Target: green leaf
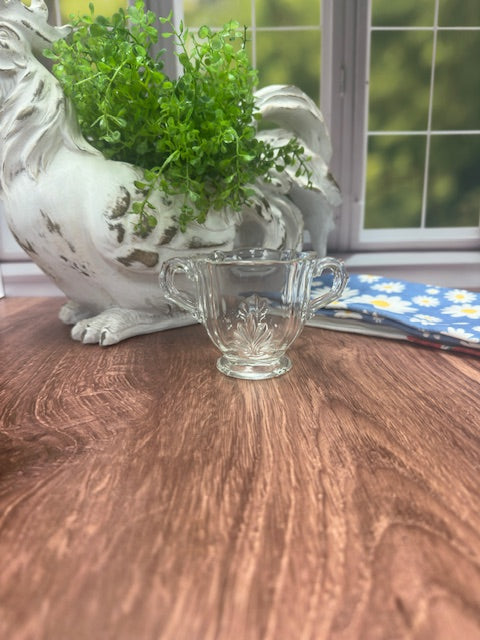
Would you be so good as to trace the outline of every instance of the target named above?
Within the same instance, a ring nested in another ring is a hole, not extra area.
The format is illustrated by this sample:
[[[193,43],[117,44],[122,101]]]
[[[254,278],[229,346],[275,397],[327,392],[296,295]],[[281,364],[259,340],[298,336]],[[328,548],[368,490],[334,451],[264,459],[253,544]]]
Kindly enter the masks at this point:
[[[217,33],[211,40],[210,44],[213,51],[220,51],[222,48],[224,41],[222,37],[218,34]]]
[[[189,59],[188,54],[184,53],[180,53],[178,57],[180,62],[184,67],[188,65],[189,61]]]
[[[198,36],[202,39],[210,37],[212,33],[211,29],[208,26],[204,25],[200,27],[200,29],[198,31]]]
[[[104,136],[103,135],[103,140],[104,140],[109,143],[114,143],[112,144],[119,142],[121,138],[121,135],[119,131],[114,131]]]
[[[173,17],[173,11],[171,10],[168,15],[167,17],[159,17],[159,19],[162,24],[169,23],[172,21]]]
[[[222,138],[225,143],[230,143],[235,141],[236,139],[236,134],[235,130],[231,129],[227,129],[229,130],[225,131]]]

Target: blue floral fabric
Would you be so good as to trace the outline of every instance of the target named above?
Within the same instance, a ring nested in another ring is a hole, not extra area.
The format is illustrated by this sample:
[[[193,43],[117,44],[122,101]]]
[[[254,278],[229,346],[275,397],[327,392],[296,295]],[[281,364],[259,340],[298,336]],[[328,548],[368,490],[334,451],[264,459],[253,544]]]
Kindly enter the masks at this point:
[[[319,310],[307,324],[333,329],[407,340],[444,349],[452,349],[480,356],[480,294],[467,290],[441,287],[391,279],[375,275],[359,274],[351,274],[346,288],[341,298],[328,306]],[[331,275],[324,275],[314,280],[311,297],[315,298],[327,289],[331,281]]]

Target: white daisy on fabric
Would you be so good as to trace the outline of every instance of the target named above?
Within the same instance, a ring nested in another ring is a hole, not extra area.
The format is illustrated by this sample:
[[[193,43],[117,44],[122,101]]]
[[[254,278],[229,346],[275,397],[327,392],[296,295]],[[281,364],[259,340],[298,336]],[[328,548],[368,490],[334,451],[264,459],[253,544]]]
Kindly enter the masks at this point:
[[[405,288],[405,284],[398,282],[385,282],[381,283],[372,285],[372,289],[383,291],[389,293],[401,293]]]
[[[480,332],[480,326],[475,326],[471,328],[473,329],[471,330],[477,331],[475,332]]]
[[[372,314],[372,318],[375,324],[383,324],[385,319],[380,315],[376,312],[373,312]]]
[[[379,276],[368,274],[362,274],[358,276],[358,280],[361,282],[372,283],[370,282],[375,282],[381,279],[381,277]]]
[[[436,317],[425,314],[417,314],[409,319],[412,322],[417,323],[423,326],[435,324],[441,322],[441,319],[440,319]]]
[[[351,289],[350,287],[346,286],[341,295],[341,299],[346,299],[350,298],[359,294],[359,289]],[[317,286],[313,285],[311,289],[312,294],[316,296],[320,295],[327,292],[331,290],[331,287],[322,285],[323,286]]]
[[[311,288],[311,294],[317,297],[323,294],[328,292],[331,288],[327,286],[324,285],[318,286],[313,285]]]
[[[463,303],[468,303],[476,299],[476,294],[466,290],[456,289],[445,292],[445,298],[450,301],[454,302]]]
[[[333,312],[334,317],[349,319],[353,319],[362,320],[363,318],[362,314],[355,312],[346,310],[340,311],[341,310]]]
[[[425,293],[429,295],[437,295],[440,293],[440,289],[437,287],[428,286],[425,290]]]
[[[346,286],[340,298],[327,305],[327,308],[336,307],[342,308],[346,308],[346,302],[351,298],[359,294],[359,289],[352,289]],[[330,291],[330,287],[324,286],[312,286],[311,291],[311,297],[315,298],[320,296]]]
[[[480,305],[454,305],[447,307],[442,310],[442,314],[450,315],[453,317],[468,317],[474,319],[480,319]]]
[[[348,303],[351,298],[358,296],[360,290],[356,289],[351,289],[347,286],[344,290],[340,299],[338,299],[327,305],[328,308],[333,307],[344,308],[348,307]]]
[[[350,299],[349,303],[362,304],[368,304],[373,306],[377,309],[394,313],[402,314],[405,313],[413,313],[418,310],[411,305],[410,301],[403,299],[398,296],[388,296],[384,294],[380,294],[376,296],[366,294]]]
[[[471,342],[480,342],[480,338],[474,337],[474,335],[468,332],[461,328],[448,327],[446,333],[451,337],[457,338],[461,340],[465,340]]]
[[[428,295],[419,295],[412,297],[412,301],[416,304],[427,307],[437,307],[440,303],[439,299]]]

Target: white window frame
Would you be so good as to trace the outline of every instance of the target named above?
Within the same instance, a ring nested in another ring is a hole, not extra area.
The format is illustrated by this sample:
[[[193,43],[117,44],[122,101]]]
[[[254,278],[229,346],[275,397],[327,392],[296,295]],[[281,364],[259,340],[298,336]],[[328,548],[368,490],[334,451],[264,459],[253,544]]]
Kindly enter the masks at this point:
[[[431,282],[449,286],[480,287],[480,227],[424,229],[362,230],[365,196],[365,177],[368,122],[369,45],[367,36],[371,17],[371,0],[322,0],[322,84],[321,107],[330,130],[334,152],[331,165],[332,172],[340,184],[344,202],[337,212],[336,228],[331,234],[329,248],[343,256],[351,271],[365,271]]]

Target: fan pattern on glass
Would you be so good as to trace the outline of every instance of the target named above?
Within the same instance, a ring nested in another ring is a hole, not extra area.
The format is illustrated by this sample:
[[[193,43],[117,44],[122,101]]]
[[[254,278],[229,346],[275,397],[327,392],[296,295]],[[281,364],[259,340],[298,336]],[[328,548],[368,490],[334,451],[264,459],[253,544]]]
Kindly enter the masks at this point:
[[[272,352],[272,333],[265,319],[268,313],[269,305],[269,301],[255,294],[245,299],[239,306],[237,314],[237,324],[234,333],[234,342],[235,348],[242,352],[246,356],[263,356]]]

